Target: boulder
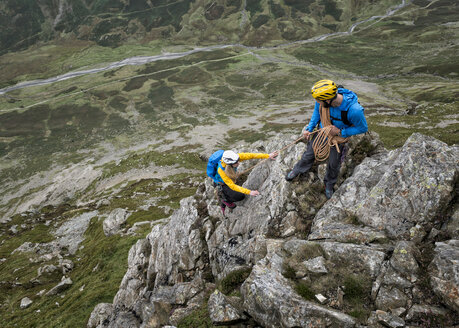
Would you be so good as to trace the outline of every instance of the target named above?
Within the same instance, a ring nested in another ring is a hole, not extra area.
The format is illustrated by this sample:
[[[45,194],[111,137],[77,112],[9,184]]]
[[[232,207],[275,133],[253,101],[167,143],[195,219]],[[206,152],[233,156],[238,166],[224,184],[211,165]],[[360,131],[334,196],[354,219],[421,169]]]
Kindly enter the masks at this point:
[[[72,280],[70,278],[63,276],[60,283],[51,289],[46,293],[47,296],[54,295],[58,294],[67,289],[73,284]]]
[[[418,225],[424,225],[432,223],[437,215],[443,212],[452,198],[455,181],[459,167],[457,160],[459,156],[459,147],[448,145],[433,138],[414,133],[406,142],[403,147],[390,152],[385,156],[378,156],[367,158],[355,169],[354,174],[343,183],[335,193],[333,198],[324,205],[317,214],[314,220],[309,239],[332,239],[341,241],[360,242],[369,242],[383,240],[385,236],[394,239],[410,240],[410,229]]]
[[[127,220],[130,214],[130,213],[125,210],[125,209],[118,208],[114,210],[113,210],[103,222],[103,229],[104,233],[106,236],[110,236],[121,232],[123,226]]]
[[[27,297],[25,297],[21,300],[20,307],[22,309],[24,309],[30,306],[33,302],[32,300]]]
[[[243,307],[256,321],[264,327],[328,327],[332,326],[341,327],[355,327],[356,323],[355,319],[343,313],[334,310],[313,302],[307,301],[297,294],[291,286],[289,281],[282,274],[283,258],[279,255],[268,251],[268,255],[254,266],[250,275],[241,287],[241,292],[243,300]],[[278,243],[269,241],[270,247],[273,251],[279,247]]]
[[[104,324],[113,312],[113,305],[109,303],[98,303],[92,312],[89,319],[87,324],[87,328],[94,328],[103,327]]]
[[[437,242],[435,245],[435,256],[428,268],[431,284],[435,293],[452,309],[459,313],[459,240],[450,240],[446,242]]]
[[[209,298],[208,305],[209,314],[210,318],[215,325],[230,325],[238,322],[247,318],[242,312],[242,309],[237,304],[235,299],[232,299],[226,296],[218,290],[215,290]]]

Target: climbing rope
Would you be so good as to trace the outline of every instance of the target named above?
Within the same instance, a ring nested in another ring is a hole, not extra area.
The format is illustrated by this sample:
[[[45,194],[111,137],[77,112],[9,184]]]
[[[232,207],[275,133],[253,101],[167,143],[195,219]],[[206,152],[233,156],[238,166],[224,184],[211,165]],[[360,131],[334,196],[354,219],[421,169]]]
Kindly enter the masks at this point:
[[[338,153],[340,152],[338,144],[333,137],[329,135],[330,132],[333,126],[330,125],[315,131],[319,132],[317,136],[314,140],[312,145],[314,152],[315,158],[318,162],[325,161],[329,156],[331,146],[335,146]]]
[[[326,160],[329,156],[331,146],[335,146],[339,154],[340,151],[337,142],[333,140],[333,138],[328,136],[332,127],[331,125],[320,129],[318,129],[310,133],[309,137],[310,136],[316,133],[318,133],[317,137],[314,139],[312,147],[313,147],[315,157],[317,161],[322,161]],[[258,163],[241,172],[238,172],[237,176],[239,177],[247,173],[253,169],[257,166],[267,161],[269,158],[258,162]],[[302,135],[301,137],[277,151],[278,154],[305,138]]]

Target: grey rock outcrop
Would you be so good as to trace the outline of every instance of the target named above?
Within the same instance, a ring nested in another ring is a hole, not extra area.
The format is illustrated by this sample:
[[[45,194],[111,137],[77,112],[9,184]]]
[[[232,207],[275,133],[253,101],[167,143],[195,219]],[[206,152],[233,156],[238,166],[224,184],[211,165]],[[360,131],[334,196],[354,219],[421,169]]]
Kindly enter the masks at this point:
[[[121,230],[122,225],[126,222],[129,216],[129,213],[124,209],[119,208],[114,210],[113,210],[103,222],[103,227],[104,233],[106,236],[110,236],[119,233]]]
[[[236,303],[237,300],[229,298],[222,293],[218,290],[216,290],[210,295],[208,303],[209,314],[210,318],[214,324],[219,325],[233,324],[246,319],[246,316],[242,312],[241,306]]]
[[[23,309],[24,309],[30,306],[33,302],[32,300],[27,297],[26,297],[22,299],[20,304],[20,308]]]
[[[77,216],[65,222],[56,229],[53,233],[56,239],[48,243],[36,243],[26,242],[12,252],[32,252],[41,255],[51,254],[52,257],[60,255],[75,254],[84,238],[84,234],[88,227],[91,219],[97,215],[99,211],[92,211]]]
[[[459,240],[451,240],[445,243],[441,242],[436,243],[435,252],[435,256],[429,267],[429,272],[433,288],[436,294],[442,298],[446,304],[459,313]]]
[[[137,241],[129,253],[128,268],[111,307],[102,306],[93,310],[93,327],[152,327],[169,324],[177,326],[182,318],[203,306],[208,299],[209,313],[215,323],[224,324],[251,322],[262,327],[388,327],[416,326],[420,322],[422,309],[440,309],[447,323],[457,314],[458,299],[448,293],[458,286],[457,259],[457,241],[437,240],[452,235],[455,211],[451,207],[459,173],[459,148],[419,134],[413,134],[402,148],[388,152],[382,149],[374,136],[368,135],[353,139],[348,157],[342,167],[340,185],[331,199],[327,201],[321,189],[323,185],[315,169],[290,183],[285,181],[284,174],[297,160],[305,149],[304,143],[296,144],[274,161],[268,160],[257,166],[248,175],[243,186],[261,191],[259,197],[248,197],[223,218],[216,200],[213,187],[209,181],[200,187],[196,195],[182,200],[181,207],[164,223],[156,225],[146,239]],[[233,288],[241,293],[240,308],[227,296],[221,293],[211,294],[215,289],[214,282],[222,282],[233,274],[245,270],[252,270],[244,281],[235,281]],[[267,143],[257,143],[245,151],[270,152],[283,147],[295,139],[279,135]],[[359,146],[363,145],[372,153],[355,167]],[[430,288],[425,286],[428,276],[441,303],[432,294]],[[318,294],[324,295],[322,305],[313,299]],[[428,250],[433,248],[432,241],[436,241],[433,261]],[[250,166],[243,162],[240,171]],[[360,299],[359,306],[352,305]]]
[[[72,280],[70,278],[63,276],[60,283],[48,291],[45,295],[49,296],[58,294],[67,289],[73,284]]]
[[[355,327],[356,321],[352,317],[342,313],[303,299],[295,291],[290,285],[289,281],[282,275],[283,257],[274,252],[282,249],[282,242],[276,241],[268,241],[268,253],[266,257],[260,261],[254,266],[251,274],[241,287],[241,291],[244,302],[244,307],[251,316],[264,327],[327,327],[331,326],[336,327]]]

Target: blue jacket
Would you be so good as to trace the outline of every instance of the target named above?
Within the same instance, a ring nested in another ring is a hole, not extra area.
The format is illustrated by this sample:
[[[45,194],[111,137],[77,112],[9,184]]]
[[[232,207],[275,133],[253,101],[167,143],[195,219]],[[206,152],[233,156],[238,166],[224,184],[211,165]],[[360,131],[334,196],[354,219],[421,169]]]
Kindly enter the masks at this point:
[[[330,117],[332,124],[341,130],[341,137],[345,138],[350,136],[367,132],[368,126],[364,114],[364,109],[358,102],[358,98],[356,94],[348,89],[338,88],[338,93],[343,95],[343,100],[339,107],[330,107]],[[316,102],[311,119],[306,129],[311,133],[318,124],[322,127],[320,120],[320,111],[319,113],[320,104]],[[347,111],[347,118],[351,125],[346,125],[342,120],[342,111]]]

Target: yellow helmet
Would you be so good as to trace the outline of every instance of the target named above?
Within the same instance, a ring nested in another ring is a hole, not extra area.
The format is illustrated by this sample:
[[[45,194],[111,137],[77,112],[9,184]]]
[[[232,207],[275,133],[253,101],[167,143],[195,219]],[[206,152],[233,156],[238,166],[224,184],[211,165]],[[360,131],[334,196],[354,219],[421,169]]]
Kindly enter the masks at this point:
[[[337,86],[333,81],[329,80],[320,80],[314,84],[311,90],[312,96],[317,100],[324,100],[333,99],[337,94],[338,87]]]

